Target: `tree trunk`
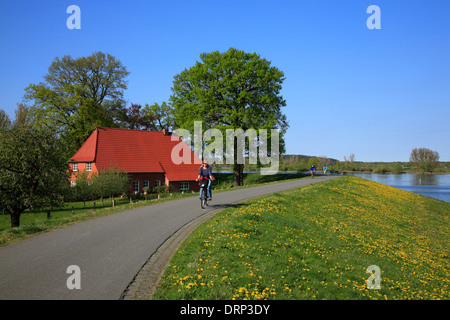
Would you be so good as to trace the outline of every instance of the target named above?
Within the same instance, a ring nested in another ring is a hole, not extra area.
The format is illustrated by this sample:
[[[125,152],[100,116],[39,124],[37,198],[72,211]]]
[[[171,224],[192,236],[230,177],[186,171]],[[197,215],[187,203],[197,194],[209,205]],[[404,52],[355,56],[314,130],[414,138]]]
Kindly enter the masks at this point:
[[[11,228],[15,228],[20,226],[20,215],[22,214],[18,213],[12,213],[10,214],[11,218]]]
[[[243,186],[244,184],[244,164],[240,165],[240,185]]]
[[[243,169],[244,165],[242,164],[234,164],[233,167],[233,187],[242,186],[243,184]]]
[[[234,153],[233,176],[233,187],[237,187],[242,185],[241,180],[242,179],[241,176],[242,170],[241,165],[243,168],[243,165],[237,163],[238,156],[237,155],[238,150],[237,145],[237,138],[234,138]]]
[[[233,164],[233,187],[235,187],[239,186],[239,171],[236,164]]]

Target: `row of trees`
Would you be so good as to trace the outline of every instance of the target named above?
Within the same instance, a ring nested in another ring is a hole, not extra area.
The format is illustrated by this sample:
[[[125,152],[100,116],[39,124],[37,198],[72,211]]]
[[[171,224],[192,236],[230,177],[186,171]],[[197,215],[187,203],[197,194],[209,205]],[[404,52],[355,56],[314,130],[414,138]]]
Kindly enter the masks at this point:
[[[115,195],[127,195],[130,189],[129,178],[128,174],[120,170],[120,169],[112,167],[106,170],[102,170],[98,173],[93,174],[89,177],[87,172],[78,172],[75,186],[69,189],[68,196],[72,198],[71,200],[78,201],[83,201],[84,205],[87,200],[100,198],[103,206],[103,200],[105,196],[110,198],[111,204]]]
[[[382,173],[398,173],[414,171],[417,172],[432,172],[438,169],[445,171],[444,164],[439,164],[439,153],[427,148],[416,148],[411,151],[409,162],[374,163],[372,162],[359,162],[355,161],[355,155],[345,156],[343,161],[339,161],[335,159],[331,159],[324,156],[318,157],[312,157],[297,155],[282,156],[280,164],[280,171],[308,171],[313,164],[319,169],[327,165],[327,171],[332,172],[336,171],[341,172],[350,171]]]
[[[113,197],[119,195],[132,198],[141,199],[146,197],[139,193],[133,194],[129,194],[130,190],[130,179],[127,173],[124,172],[117,168],[112,167],[106,170],[102,170],[98,173],[94,173],[89,176],[87,172],[78,172],[75,186],[69,188],[66,199],[70,199],[72,201],[83,201],[84,203],[89,200],[101,199],[100,200],[103,206],[104,197],[109,197],[111,204],[113,201]],[[172,190],[172,185],[163,185],[161,186],[152,188],[148,187],[143,188],[144,193],[148,194],[152,193],[156,194],[167,193]]]

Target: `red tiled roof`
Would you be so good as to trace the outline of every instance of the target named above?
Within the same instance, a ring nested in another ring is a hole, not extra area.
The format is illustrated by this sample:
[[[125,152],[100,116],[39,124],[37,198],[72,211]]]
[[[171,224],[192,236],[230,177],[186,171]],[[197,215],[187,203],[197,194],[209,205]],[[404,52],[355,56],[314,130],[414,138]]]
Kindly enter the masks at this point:
[[[191,164],[174,164],[171,158],[172,148],[182,141],[171,141],[171,135],[166,135],[162,132],[111,128],[98,128],[89,137],[83,145],[70,160],[75,162],[88,161],[94,161],[98,170],[107,169],[111,166],[115,166],[129,173],[161,173],[165,172],[167,177],[171,181],[180,181],[195,180],[197,176],[201,160],[191,150]]]

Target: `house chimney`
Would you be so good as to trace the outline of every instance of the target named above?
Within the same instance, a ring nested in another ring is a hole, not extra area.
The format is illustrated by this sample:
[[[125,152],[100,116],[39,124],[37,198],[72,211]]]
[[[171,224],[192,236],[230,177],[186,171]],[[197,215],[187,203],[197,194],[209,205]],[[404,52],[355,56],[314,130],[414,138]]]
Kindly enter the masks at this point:
[[[164,136],[168,136],[170,134],[168,129],[163,129],[162,131],[164,135]]]

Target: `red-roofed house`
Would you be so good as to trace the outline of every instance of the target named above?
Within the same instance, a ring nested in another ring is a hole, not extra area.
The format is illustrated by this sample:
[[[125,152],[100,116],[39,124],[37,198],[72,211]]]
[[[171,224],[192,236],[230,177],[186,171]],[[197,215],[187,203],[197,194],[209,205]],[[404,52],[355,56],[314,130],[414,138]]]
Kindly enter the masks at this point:
[[[76,171],[84,171],[96,173],[104,169],[108,169],[112,166],[116,167],[129,174],[131,183],[129,192],[143,192],[144,187],[152,188],[164,185],[171,185],[173,191],[200,191],[196,181],[201,161],[195,153],[191,151],[191,164],[174,164],[171,157],[173,147],[184,142],[180,139],[173,142],[171,138],[172,134],[166,130],[161,131],[163,132],[110,128],[97,128],[89,137],[82,146],[69,161],[70,169],[72,170],[71,183],[76,183]]]

